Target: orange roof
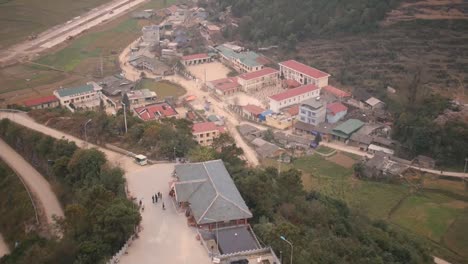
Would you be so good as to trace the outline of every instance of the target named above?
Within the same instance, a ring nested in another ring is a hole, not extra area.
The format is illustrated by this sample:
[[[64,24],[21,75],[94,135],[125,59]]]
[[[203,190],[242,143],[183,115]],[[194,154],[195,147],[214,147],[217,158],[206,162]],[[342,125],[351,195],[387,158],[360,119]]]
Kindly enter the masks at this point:
[[[322,88],[323,90],[332,94],[338,97],[349,97],[352,95],[348,92],[346,92],[335,87],[329,85]]]
[[[295,105],[293,106],[286,111],[290,116],[294,116],[298,115],[299,111],[299,105]]]
[[[204,53],[198,53],[200,54],[195,54],[183,56],[182,59],[183,60],[185,61],[199,59],[203,59],[210,58],[208,54]]]
[[[327,73],[301,63],[294,60],[289,60],[279,63],[279,64],[311,77],[315,78],[319,78],[328,77],[331,75]]]
[[[249,104],[242,107],[242,108],[247,111],[255,115],[256,116],[260,115],[261,113],[265,111],[266,110],[256,105]]]
[[[319,89],[318,87],[312,84],[308,84],[310,85],[305,85],[297,88],[291,89],[281,93],[270,96],[271,99],[276,101],[280,101],[299,95]]]
[[[49,96],[48,96],[31,99],[24,101],[24,103],[23,103],[26,107],[30,107],[44,104],[58,101],[58,99],[53,95]]]
[[[246,73],[239,75],[238,77],[245,80],[249,80],[261,77],[272,74],[277,73],[278,73],[278,70],[268,67],[266,67],[262,69],[257,71]]]
[[[197,97],[194,95],[190,95],[186,97],[185,100],[185,101],[189,102],[187,101],[192,101],[196,99]]]
[[[177,113],[174,108],[173,108],[168,104],[164,102],[165,103],[158,103],[150,105],[144,107],[140,107],[135,109],[134,110],[141,119],[145,121],[153,120],[157,120],[161,118],[176,116],[178,114]]]
[[[195,133],[202,133],[217,130],[221,132],[224,132],[224,127],[219,127],[213,122],[203,122],[199,123],[194,123],[192,127],[192,132]]]

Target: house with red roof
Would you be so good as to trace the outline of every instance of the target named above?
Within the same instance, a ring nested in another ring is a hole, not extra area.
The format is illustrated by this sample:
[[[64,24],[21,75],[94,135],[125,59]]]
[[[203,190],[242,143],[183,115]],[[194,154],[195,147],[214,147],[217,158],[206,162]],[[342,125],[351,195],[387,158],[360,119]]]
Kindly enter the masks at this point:
[[[144,121],[148,121],[159,120],[163,118],[167,118],[176,117],[177,119],[178,114],[176,110],[170,105],[165,102],[159,102],[161,103],[157,103],[141,107],[135,108],[134,109],[135,114],[141,119]]]
[[[258,121],[259,119],[260,114],[261,114],[266,110],[256,105],[248,104],[249,105],[242,106],[242,116],[247,119]]]
[[[301,103],[301,102],[311,98],[317,98],[320,94],[320,88],[313,84],[305,85],[296,88],[287,90],[278,94],[273,95],[269,97],[269,106],[272,111],[277,112],[281,109],[292,105]]]
[[[238,76],[238,82],[242,87],[243,92],[252,92],[257,91],[266,87],[276,86],[278,82],[279,78],[279,71],[270,67],[266,67],[260,70],[251,72],[244,73]]]
[[[328,94],[333,96],[336,98],[342,100],[340,99],[351,97],[351,93],[341,90],[333,86],[329,85],[322,87],[322,91],[324,94]]]
[[[211,58],[208,54],[204,53],[198,53],[200,54],[195,54],[184,56],[182,57],[181,62],[182,64],[186,66],[195,65],[206,63],[211,61]]]
[[[207,84],[208,89],[215,92],[217,94],[221,96],[228,96],[233,94],[237,92],[241,89],[241,85],[238,82],[238,78],[236,77],[227,77],[229,78],[224,78],[211,81],[208,81]]]
[[[222,133],[226,132],[226,130],[224,126],[218,126],[213,122],[202,122],[200,123],[194,123],[192,127],[192,132],[194,140],[198,142],[198,144],[202,145],[203,146],[208,146],[212,144],[214,139],[218,137]]]
[[[314,84],[320,88],[324,87],[328,85],[328,79],[331,75],[327,73],[301,63],[294,60],[289,60],[279,63],[280,69],[280,73],[283,79],[290,80],[294,80],[304,85],[310,84]]]
[[[55,96],[53,95],[49,95],[51,96],[47,96],[30,99],[23,102],[23,105],[32,109],[38,109],[53,108],[57,107],[61,104],[60,103],[59,99]]]
[[[327,122],[333,124],[337,122],[343,118],[347,113],[348,108],[346,106],[339,102],[333,102],[335,103],[328,104],[326,108],[327,114],[326,116]]]

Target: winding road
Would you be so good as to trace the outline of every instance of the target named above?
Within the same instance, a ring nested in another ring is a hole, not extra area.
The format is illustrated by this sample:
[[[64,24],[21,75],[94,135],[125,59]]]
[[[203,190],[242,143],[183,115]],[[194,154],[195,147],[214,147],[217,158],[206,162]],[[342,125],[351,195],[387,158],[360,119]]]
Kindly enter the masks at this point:
[[[40,211],[45,215],[48,226],[54,224],[53,216],[63,217],[64,213],[62,208],[48,181],[19,154],[5,142],[0,139],[0,157],[9,167],[13,169],[24,182],[32,194],[35,198],[34,200],[40,203],[35,205],[40,208]]]

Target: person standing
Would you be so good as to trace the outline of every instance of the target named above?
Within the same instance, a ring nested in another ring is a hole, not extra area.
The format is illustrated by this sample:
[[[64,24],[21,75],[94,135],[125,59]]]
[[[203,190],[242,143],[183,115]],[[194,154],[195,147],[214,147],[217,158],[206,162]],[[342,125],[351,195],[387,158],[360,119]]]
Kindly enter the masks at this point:
[[[155,203],[155,196],[152,196],[152,203]]]
[[[155,203],[159,202],[158,201],[158,196],[155,196]]]
[[[163,201],[162,204],[162,209],[165,210],[165,205]]]

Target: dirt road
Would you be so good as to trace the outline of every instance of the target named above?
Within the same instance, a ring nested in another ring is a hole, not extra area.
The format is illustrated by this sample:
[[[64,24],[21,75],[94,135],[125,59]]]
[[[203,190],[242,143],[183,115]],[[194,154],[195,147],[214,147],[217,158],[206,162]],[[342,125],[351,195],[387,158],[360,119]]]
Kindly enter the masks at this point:
[[[23,58],[29,58],[47,49],[57,45],[65,41],[70,37],[73,37],[78,35],[84,31],[118,16],[128,11],[132,8],[148,0],[116,0],[100,6],[83,15],[74,18],[63,24],[54,27],[42,33],[34,40],[27,40],[0,52],[0,64],[6,64],[14,62]]]
[[[3,239],[3,238],[0,233],[0,258],[5,255],[10,253],[8,252],[10,252],[8,247],[4,240]]]
[[[60,204],[48,181],[38,172],[21,156],[12,149],[7,143],[0,139],[0,158],[6,162],[23,180],[28,187],[34,197],[39,201],[40,205],[37,205],[43,210],[49,225],[54,223],[53,216],[63,217],[64,213]]]

